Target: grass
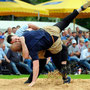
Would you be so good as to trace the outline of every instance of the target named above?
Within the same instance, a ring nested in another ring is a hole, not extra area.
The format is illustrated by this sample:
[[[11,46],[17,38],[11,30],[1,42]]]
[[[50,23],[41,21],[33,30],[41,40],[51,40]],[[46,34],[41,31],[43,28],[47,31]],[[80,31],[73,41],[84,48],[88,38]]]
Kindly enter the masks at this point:
[[[28,75],[19,75],[21,76],[17,75],[0,75],[0,79],[10,79],[23,78],[28,78],[30,76]],[[88,74],[83,74],[79,75],[68,75],[73,79],[90,79],[90,75]],[[40,75],[39,78],[47,78],[47,75]]]

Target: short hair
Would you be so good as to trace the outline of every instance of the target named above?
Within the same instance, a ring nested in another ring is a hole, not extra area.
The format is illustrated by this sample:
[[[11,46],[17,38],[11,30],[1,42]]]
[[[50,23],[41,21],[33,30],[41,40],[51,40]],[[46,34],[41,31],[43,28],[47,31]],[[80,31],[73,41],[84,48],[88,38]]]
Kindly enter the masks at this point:
[[[10,38],[14,35],[10,35],[7,37],[7,41],[9,44],[12,40],[12,38]]]

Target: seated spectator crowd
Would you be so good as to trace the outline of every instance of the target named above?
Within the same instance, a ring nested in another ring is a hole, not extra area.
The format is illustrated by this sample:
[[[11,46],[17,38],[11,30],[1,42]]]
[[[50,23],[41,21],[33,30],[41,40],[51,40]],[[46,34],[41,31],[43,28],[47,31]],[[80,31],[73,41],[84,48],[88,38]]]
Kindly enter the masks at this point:
[[[76,32],[71,32],[71,31],[70,27],[68,30],[64,30],[60,33],[61,37],[61,39],[64,45],[67,46],[68,50],[68,61],[72,66],[71,62],[72,63],[72,62],[77,62],[78,65],[74,65],[75,63],[72,64],[75,66],[74,69],[76,67],[78,67],[76,71],[74,72],[77,72],[79,68],[81,68],[86,69],[89,73],[90,69],[90,35],[89,37],[90,32],[82,32],[77,26],[76,28]],[[14,74],[18,75],[25,74],[30,74],[32,71],[32,61],[31,57],[30,59],[25,59],[23,58],[21,53],[17,52],[13,52],[10,48],[10,44],[7,41],[8,34],[9,35],[14,35],[16,31],[20,28],[19,24],[17,27],[9,27],[6,32],[2,33],[1,31],[0,34],[0,74],[3,74],[3,72],[6,74],[9,72],[9,74]],[[43,72],[53,72],[56,68],[51,57],[48,57],[47,60],[45,67],[45,71]],[[5,69],[8,69],[8,71],[6,70],[7,72],[5,73]],[[72,67],[70,67],[71,71],[73,69]]]

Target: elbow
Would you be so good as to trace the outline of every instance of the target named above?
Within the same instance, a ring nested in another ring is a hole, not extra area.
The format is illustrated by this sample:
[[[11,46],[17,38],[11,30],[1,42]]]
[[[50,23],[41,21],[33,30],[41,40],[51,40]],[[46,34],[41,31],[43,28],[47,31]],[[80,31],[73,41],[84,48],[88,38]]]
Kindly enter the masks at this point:
[[[23,55],[23,58],[28,59],[29,59],[29,55]]]

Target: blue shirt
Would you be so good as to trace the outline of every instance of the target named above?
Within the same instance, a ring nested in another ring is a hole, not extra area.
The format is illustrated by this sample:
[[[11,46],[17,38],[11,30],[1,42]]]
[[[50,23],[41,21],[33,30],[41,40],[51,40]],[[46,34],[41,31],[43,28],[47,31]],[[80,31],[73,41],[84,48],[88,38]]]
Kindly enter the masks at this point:
[[[0,48],[0,60],[4,60],[5,53],[4,52],[2,48]]]
[[[38,51],[45,50],[49,48],[49,46],[50,48],[53,43],[51,36],[49,35],[50,34],[45,31],[41,29],[38,30],[34,31],[28,31],[23,34],[23,35],[25,38],[25,42],[29,51],[29,53],[32,58],[32,60],[39,60],[38,53]]]

